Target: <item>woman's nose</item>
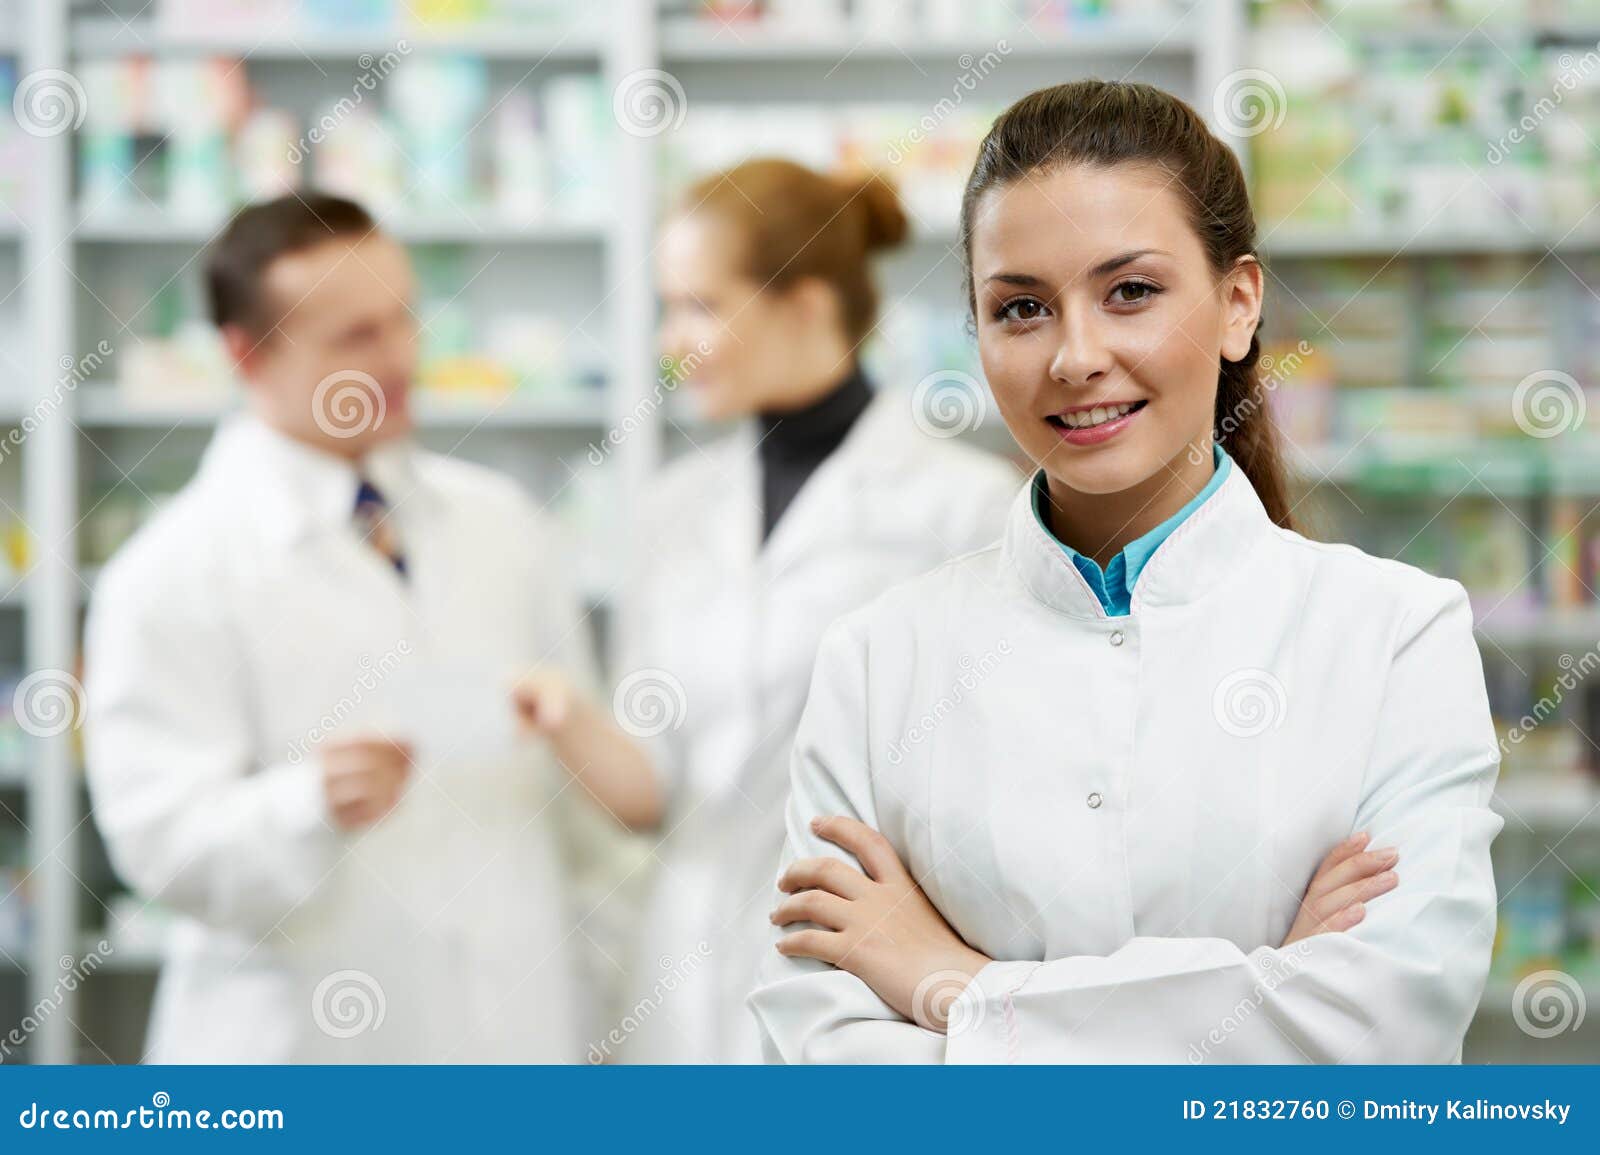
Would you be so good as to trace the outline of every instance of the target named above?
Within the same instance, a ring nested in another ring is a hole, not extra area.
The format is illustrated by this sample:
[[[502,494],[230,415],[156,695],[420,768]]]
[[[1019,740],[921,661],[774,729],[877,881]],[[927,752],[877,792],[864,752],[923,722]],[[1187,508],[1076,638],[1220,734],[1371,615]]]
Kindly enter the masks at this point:
[[[1049,368],[1052,378],[1065,384],[1078,385],[1093,383],[1110,370],[1111,360],[1109,345],[1099,327],[1089,319],[1064,314],[1060,330],[1060,338]]]

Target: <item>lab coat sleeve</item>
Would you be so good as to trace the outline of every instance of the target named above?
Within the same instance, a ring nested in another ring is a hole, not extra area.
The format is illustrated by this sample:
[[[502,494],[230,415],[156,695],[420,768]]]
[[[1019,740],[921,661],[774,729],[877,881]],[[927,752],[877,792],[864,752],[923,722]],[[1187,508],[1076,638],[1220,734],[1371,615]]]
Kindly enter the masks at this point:
[[[543,612],[541,624],[545,635],[535,641],[538,663],[551,665],[560,670],[582,694],[596,700],[601,686],[591,624],[592,616],[580,588],[578,576],[570,562],[576,555],[563,534],[555,528],[545,525],[543,517],[534,513],[529,507],[529,518],[532,528],[529,539],[540,544],[529,563]]]
[[[952,1008],[952,1017],[968,1026],[948,1039],[949,1062],[1449,1062],[1459,1060],[1461,1041],[1481,996],[1495,927],[1495,891],[1489,847],[1504,821],[1489,808],[1499,761],[1467,599],[1459,583],[1433,580],[1400,627],[1353,829],[1371,832],[1373,847],[1399,847],[1399,887],[1368,904],[1365,920],[1348,932],[1316,935],[1283,949],[1264,945],[1247,953],[1221,939],[1138,937],[1107,957],[1071,957],[1044,962],[996,962],[985,968]]]
[[[206,593],[153,582],[129,581],[112,566],[99,585],[86,632],[86,744],[94,813],[117,871],[139,894],[214,927],[263,937],[316,890],[336,858],[340,842],[328,819],[315,758],[264,765],[253,764],[251,723],[241,664],[244,652]]]
[[[661,637],[666,623],[659,619],[670,611],[659,605],[656,591],[663,583],[661,552],[654,544],[667,526],[680,514],[668,502],[657,497],[632,519],[630,533],[635,546],[630,560],[635,568],[629,596],[617,617],[618,644],[613,652],[615,663],[608,702],[615,715],[627,716],[637,711],[648,721],[653,720],[657,709],[677,710],[681,717],[685,705],[670,661],[665,658]],[[684,731],[681,725],[640,725],[634,739],[647,753],[662,794],[672,809],[686,777]]]
[[[906,1021],[858,977],[817,960],[785,957],[772,950],[765,956],[750,1004],[762,1032],[764,1057],[771,1063],[941,1063],[944,1059],[945,1038]],[[865,701],[865,650],[847,618],[831,626],[821,642],[810,691],[794,748],[791,766],[791,793],[786,812],[787,839],[778,874],[795,859],[834,856],[860,869],[852,855],[811,832],[810,821],[820,815],[848,815],[876,828],[878,823],[867,771]],[[773,906],[780,896],[774,886]]]

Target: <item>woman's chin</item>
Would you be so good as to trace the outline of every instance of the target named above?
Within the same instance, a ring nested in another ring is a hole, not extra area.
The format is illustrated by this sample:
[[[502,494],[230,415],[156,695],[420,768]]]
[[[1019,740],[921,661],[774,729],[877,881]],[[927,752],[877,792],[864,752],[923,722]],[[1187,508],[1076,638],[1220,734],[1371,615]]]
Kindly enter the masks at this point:
[[[1092,447],[1079,461],[1068,456],[1073,451],[1065,446],[1044,459],[1044,467],[1052,480],[1075,492],[1094,495],[1107,495],[1125,492],[1143,485],[1164,468],[1164,462],[1159,454],[1137,452],[1133,446],[1103,446]]]
[[[737,393],[712,385],[692,385],[690,394],[692,409],[698,419],[709,422],[723,422],[737,419],[747,415],[750,411],[748,406],[743,404]]]

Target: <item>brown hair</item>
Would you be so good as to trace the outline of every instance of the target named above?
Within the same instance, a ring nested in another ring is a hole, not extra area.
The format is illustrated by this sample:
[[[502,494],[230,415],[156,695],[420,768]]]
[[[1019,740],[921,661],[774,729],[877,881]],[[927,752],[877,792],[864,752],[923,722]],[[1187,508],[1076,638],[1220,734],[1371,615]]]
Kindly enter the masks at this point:
[[[978,202],[987,191],[1016,181],[1039,169],[1064,164],[1141,164],[1157,166],[1171,175],[1214,273],[1220,277],[1242,258],[1255,259],[1255,221],[1244,177],[1236,157],[1185,101],[1143,83],[1082,80],[1050,87],[1025,96],[1000,116],[983,141],[963,197],[960,225],[969,307],[975,306],[971,264],[971,240]],[[1294,529],[1277,430],[1259,374],[1260,338],[1253,334],[1247,355],[1237,362],[1220,359],[1214,434],[1244,471],[1275,525]]]
[[[259,332],[269,330],[278,320],[267,314],[260,282],[265,271],[276,259],[334,239],[366,236],[377,227],[371,215],[356,202],[328,194],[309,193],[288,195],[242,208],[206,252],[205,283],[210,318],[217,327],[238,323]]]
[[[868,255],[900,244],[908,234],[907,220],[895,189],[877,174],[835,178],[783,159],[754,159],[695,181],[679,201],[679,213],[711,212],[727,222],[741,234],[743,273],[765,286],[784,287],[801,278],[816,277],[830,286],[838,296],[847,336],[854,345],[869,335],[877,319],[878,300]]]

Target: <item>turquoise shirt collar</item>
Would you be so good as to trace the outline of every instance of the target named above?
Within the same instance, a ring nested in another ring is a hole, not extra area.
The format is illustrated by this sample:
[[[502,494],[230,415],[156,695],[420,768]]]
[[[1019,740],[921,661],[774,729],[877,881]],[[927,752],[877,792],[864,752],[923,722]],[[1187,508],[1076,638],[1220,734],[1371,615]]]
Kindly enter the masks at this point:
[[[1130,612],[1132,592],[1146,563],[1171,533],[1221,486],[1232,466],[1231,458],[1219,444],[1214,443],[1214,472],[1204,487],[1176,513],[1148,532],[1126,545],[1113,559],[1104,572],[1093,559],[1083,555],[1055,538],[1043,513],[1048,494],[1043,470],[1035,474],[1033,485],[1033,511],[1040,525],[1069,557],[1109,616],[1125,616]]]

